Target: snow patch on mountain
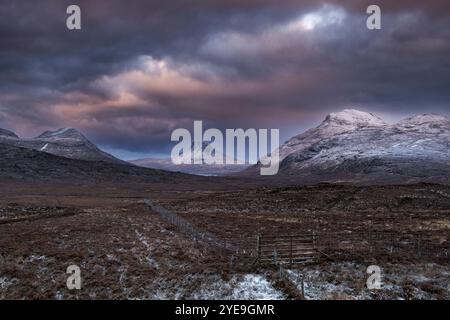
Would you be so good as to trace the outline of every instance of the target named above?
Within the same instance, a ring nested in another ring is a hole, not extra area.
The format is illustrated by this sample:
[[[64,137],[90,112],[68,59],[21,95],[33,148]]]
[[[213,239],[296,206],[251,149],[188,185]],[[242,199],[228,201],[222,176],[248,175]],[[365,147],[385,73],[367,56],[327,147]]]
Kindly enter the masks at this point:
[[[450,117],[442,115],[436,114],[423,114],[419,115],[416,115],[405,119],[400,121],[398,124],[400,125],[404,124],[419,125],[427,123],[438,124],[445,124],[449,125],[450,123]]]
[[[73,133],[76,130],[72,128],[62,128],[53,132],[51,131],[47,131],[40,135],[38,138],[49,138],[51,137],[64,135],[66,133],[70,131]]]
[[[3,136],[3,137],[7,137],[18,138],[18,137],[14,132],[4,129],[0,128],[0,137]]]
[[[322,126],[336,125],[340,126],[359,127],[375,127],[387,125],[387,123],[383,120],[377,116],[371,113],[363,112],[358,110],[352,109],[344,109],[343,111],[335,113],[331,113],[327,116],[325,120],[321,125]]]
[[[73,159],[92,161],[102,161],[126,164],[126,163],[100,150],[96,145],[91,142],[82,134],[77,130],[73,128],[62,128],[55,131],[47,131],[35,138],[28,139],[26,138],[21,138],[8,130],[0,129],[0,143],[6,144],[12,146],[25,148]]]
[[[388,124],[376,115],[356,110],[347,109],[340,112],[329,114],[320,125],[292,138],[280,146],[280,174],[300,178],[300,180],[316,182],[347,182],[362,181],[383,183],[387,181],[398,182],[450,182],[450,117],[433,114],[424,114],[411,117],[394,124]],[[256,173],[256,166],[246,171]]]

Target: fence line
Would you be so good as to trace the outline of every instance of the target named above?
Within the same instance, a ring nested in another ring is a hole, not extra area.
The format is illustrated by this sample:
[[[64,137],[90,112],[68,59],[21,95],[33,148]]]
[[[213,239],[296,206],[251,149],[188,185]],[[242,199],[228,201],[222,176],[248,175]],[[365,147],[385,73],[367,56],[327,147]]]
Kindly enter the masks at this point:
[[[202,243],[219,250],[224,253],[235,255],[248,254],[248,250],[243,245],[242,247],[238,244],[229,241],[218,239],[214,234],[200,229],[196,227],[187,220],[172,212],[164,208],[153,202],[149,199],[144,199],[144,203],[153,211],[159,214],[161,218],[174,225],[182,232],[196,242],[202,242]]]
[[[237,256],[254,259],[263,257],[267,260],[270,253],[273,258],[274,249],[279,259],[288,257],[293,262],[295,254],[301,255],[307,252],[318,252],[329,257],[336,257],[342,254],[352,256],[369,256],[379,254],[383,254],[422,258],[449,258],[449,244],[439,244],[419,233],[400,233],[381,231],[353,232],[324,232],[314,233],[314,238],[309,234],[288,235],[266,234],[260,239],[256,234],[258,230],[255,230],[255,235],[232,235],[226,239],[220,239],[213,234],[204,230],[200,230],[187,220],[149,200],[145,198],[144,203],[153,211],[159,214],[162,218],[175,226],[182,232],[196,242],[201,242],[223,255],[232,256]],[[290,243],[286,245],[286,241],[292,241],[296,243],[299,250],[290,247]],[[267,243],[271,243],[272,247],[268,247]],[[261,240],[267,244],[261,244]]]
[[[449,257],[450,247],[448,243],[439,243],[436,239],[432,239],[429,235],[419,232],[413,232],[401,233],[389,231],[369,231],[367,232],[351,232],[325,233],[319,234],[318,248],[328,253],[338,255],[343,253],[368,256],[378,254],[386,254],[392,256],[398,255],[399,256],[406,255],[410,257],[423,258],[445,258]]]

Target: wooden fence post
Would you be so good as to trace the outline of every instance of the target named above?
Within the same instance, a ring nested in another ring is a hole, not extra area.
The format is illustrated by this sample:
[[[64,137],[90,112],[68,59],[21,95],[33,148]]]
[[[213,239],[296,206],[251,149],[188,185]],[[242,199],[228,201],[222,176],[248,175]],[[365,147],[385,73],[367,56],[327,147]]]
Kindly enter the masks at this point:
[[[417,252],[418,258],[421,258],[421,236],[422,235],[418,234],[417,239]]]
[[[315,252],[317,249],[317,236],[315,231],[313,231],[313,248]]]
[[[391,243],[390,254],[392,255],[394,251],[395,247],[394,233],[391,232]]]
[[[256,238],[257,242],[256,246],[257,260],[261,259],[260,258],[261,252],[261,235],[257,235]]]
[[[290,241],[290,268],[292,268],[293,258],[293,237],[291,234]]]
[[[302,296],[303,300],[305,298],[304,287],[304,275],[302,274],[300,275],[301,291]]]

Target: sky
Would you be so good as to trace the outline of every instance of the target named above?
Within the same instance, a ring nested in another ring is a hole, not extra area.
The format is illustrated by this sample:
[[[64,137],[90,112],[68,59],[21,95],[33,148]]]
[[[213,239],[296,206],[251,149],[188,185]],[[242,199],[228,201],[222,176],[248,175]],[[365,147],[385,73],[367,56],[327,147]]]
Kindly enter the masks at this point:
[[[168,154],[173,145],[170,141],[171,132],[177,128],[192,129],[194,120],[202,120],[205,128],[280,128],[282,141],[320,123],[328,113],[350,108],[372,112],[389,121],[420,113],[438,113],[450,115],[450,2],[446,0],[346,1],[212,0],[116,1],[2,0],[0,6],[0,127],[14,131],[25,138],[35,136],[44,131],[67,127],[75,127],[105,150],[121,158],[129,159]],[[71,31],[66,28],[66,7],[75,3],[81,7],[82,30]],[[366,8],[371,4],[378,4],[382,11],[382,30],[366,29]]]

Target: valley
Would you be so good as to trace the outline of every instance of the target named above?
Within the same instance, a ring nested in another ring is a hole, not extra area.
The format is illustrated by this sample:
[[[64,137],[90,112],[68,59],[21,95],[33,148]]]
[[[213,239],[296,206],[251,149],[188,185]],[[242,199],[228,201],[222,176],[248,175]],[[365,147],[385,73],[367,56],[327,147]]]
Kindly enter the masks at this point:
[[[246,167],[242,173],[219,167],[204,169],[162,167],[148,168],[137,166],[155,162],[128,163],[105,153],[75,129],[68,128],[45,132],[36,138],[20,138],[9,130],[0,129],[0,299],[449,299],[450,285],[449,261],[450,239],[450,170],[448,150],[450,133],[449,118],[433,115],[419,115],[390,125],[374,115],[352,109],[330,115],[317,127],[295,137],[280,146],[280,172],[275,176],[259,176],[259,166]],[[66,268],[74,264],[81,269],[82,290],[69,290],[66,285]],[[384,286],[378,290],[369,290],[366,285],[368,266],[379,266]],[[292,256],[300,250],[307,253],[295,264]],[[261,241],[269,242],[273,241],[261,255]],[[304,242],[293,249],[293,238]],[[204,174],[195,175],[178,171]]]
[[[330,185],[263,188],[244,187],[240,190],[199,185],[127,184],[71,184],[1,183],[0,202],[0,246],[2,253],[0,268],[0,298],[51,299],[254,299],[449,299],[450,281],[448,253],[450,249],[449,187],[423,184],[406,186],[379,187],[358,187]],[[279,280],[279,269],[271,265],[253,264],[252,251],[255,247],[257,234],[303,234],[313,231],[317,233],[319,246],[325,254],[315,263],[290,267],[286,266],[284,279]],[[189,221],[196,227],[232,244],[248,248],[248,257],[233,255],[192,239],[144,205],[143,199],[147,197]],[[366,276],[365,267],[377,264],[383,271],[384,289],[371,291],[365,287]],[[83,285],[81,291],[67,290],[65,269],[73,263],[81,267]],[[299,280],[304,277],[305,297],[301,297]],[[421,247],[417,248],[416,235],[420,235]],[[367,233],[372,235],[371,242],[367,242]]]

